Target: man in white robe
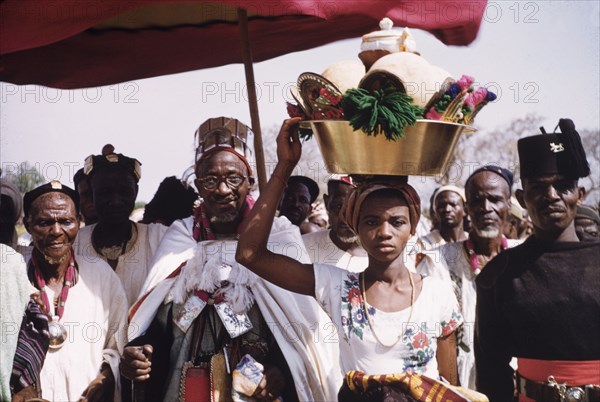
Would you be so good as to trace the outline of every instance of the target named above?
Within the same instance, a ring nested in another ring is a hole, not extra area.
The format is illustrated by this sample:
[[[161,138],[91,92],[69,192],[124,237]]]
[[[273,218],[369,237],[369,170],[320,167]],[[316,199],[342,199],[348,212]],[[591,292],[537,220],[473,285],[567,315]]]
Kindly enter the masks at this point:
[[[337,176],[327,181],[328,193],[323,196],[326,210],[329,216],[330,229],[304,234],[302,238],[312,263],[324,263],[336,266],[354,272],[361,272],[368,266],[368,257],[365,251],[358,243],[358,237],[339,216],[345,199],[352,188],[350,176]]]
[[[126,293],[127,297],[127,309],[136,301],[151,267],[151,262],[156,252],[164,234],[168,228],[161,224],[145,224],[131,221],[132,233],[132,238],[127,243],[124,253],[119,255],[116,260],[116,267],[114,271],[119,278]],[[87,260],[91,262],[99,261],[106,262],[106,258],[93,247],[92,238],[94,227],[98,224],[82,227],[79,233],[75,245],[76,251],[83,256]]]
[[[126,297],[119,279],[108,265],[102,260],[90,262],[83,256],[73,252],[72,245],[79,229],[78,193],[58,182],[54,181],[28,192],[24,197],[25,225],[32,238],[34,249],[32,257],[27,266],[27,274],[31,282],[40,292],[44,313],[50,317],[50,347],[41,370],[40,379],[42,398],[52,401],[78,401],[83,396],[92,401],[107,399],[109,390],[114,387],[114,395],[109,395],[115,400],[120,400],[120,386],[118,366],[121,352],[125,342],[127,305]]]
[[[68,340],[61,349],[48,351],[41,373],[42,398],[52,401],[78,401],[82,393],[97,376],[100,368],[105,365],[109,366],[116,382],[114,400],[120,400],[119,372],[118,368],[121,351],[124,345],[127,322],[127,301],[119,280],[107,264],[102,261],[92,263],[86,262],[84,258],[76,254],[75,259],[79,268],[79,281],[69,290],[69,296],[65,305],[65,311],[62,321],[69,334]]]
[[[204,201],[192,217],[174,222],[162,240],[140,298],[130,311],[129,341],[145,334],[150,326],[156,323],[166,303],[174,302],[173,311],[190,299],[190,291],[204,290],[210,287],[206,272],[221,269],[220,279],[229,279],[236,286],[249,286],[252,291],[248,305],[255,302],[284,356],[294,381],[296,397],[301,401],[334,400],[342,378],[336,353],[337,343],[332,342],[333,335],[337,339],[337,329],[326,324],[331,322],[313,299],[285,291],[262,280],[235,262],[236,241],[242,219],[249,211],[254,201],[247,196],[252,179],[244,141],[252,132],[235,119],[211,118],[200,127],[196,172],[196,185]],[[297,259],[308,260],[298,229],[285,218],[278,218],[275,222],[270,244],[275,249]],[[125,352],[121,368],[124,377],[145,380],[152,376],[149,361],[141,352],[128,347]],[[175,399],[179,388],[181,366],[187,358],[187,347],[173,355],[166,376],[166,393],[158,398]],[[219,131],[218,141],[226,141],[213,146],[206,139]],[[188,339],[189,326],[184,332],[175,330],[174,337]],[[255,397],[270,399],[279,395],[256,395]],[[263,391],[269,391],[268,384]]]
[[[130,307],[137,299],[150,268],[150,264],[167,227],[160,224],[145,224],[132,222],[129,217],[134,208],[138,190],[138,182],[141,176],[140,163],[135,159],[116,153],[111,145],[106,145],[103,150],[103,154],[87,157],[84,169],[92,188],[94,205],[98,218],[98,223],[81,228],[74,246],[76,252],[91,262],[102,260],[110,265],[120,279],[127,296]]]
[[[435,190],[432,199],[432,210],[436,219],[439,223],[440,229],[434,229],[426,235],[419,238],[418,243],[420,250],[430,250],[440,246],[449,242],[454,242],[466,240],[468,233],[463,230],[463,219],[465,215],[465,200],[464,190],[452,185],[446,185]]]
[[[464,320],[463,328],[459,331],[457,340],[459,348],[457,362],[461,386],[475,389],[475,373],[474,336],[476,305],[476,277],[489,261],[504,249],[518,245],[519,241],[507,239],[503,236],[502,231],[510,210],[510,200],[513,177],[512,172],[494,165],[488,165],[476,170],[467,180],[465,187],[467,211],[471,220],[471,229],[467,240],[444,244],[437,249],[429,250],[423,252],[441,263],[443,268],[431,270],[426,274],[452,280],[457,298],[461,307]]]

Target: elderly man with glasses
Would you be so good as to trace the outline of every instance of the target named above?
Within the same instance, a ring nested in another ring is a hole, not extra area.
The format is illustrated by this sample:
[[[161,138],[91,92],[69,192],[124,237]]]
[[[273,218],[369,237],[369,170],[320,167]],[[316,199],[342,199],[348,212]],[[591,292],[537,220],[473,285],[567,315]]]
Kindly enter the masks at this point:
[[[217,392],[234,395],[239,389],[232,391],[232,372],[238,363],[247,364],[247,354],[264,366],[256,384],[245,391],[246,395],[261,400],[276,400],[281,395],[285,401],[325,399],[323,395],[312,393],[312,389],[320,386],[319,380],[307,379],[312,368],[294,349],[305,344],[304,340],[297,340],[293,347],[272,324],[280,320],[273,318],[273,314],[287,314],[270,292],[285,292],[267,288],[266,284],[244,267],[235,262],[235,253],[242,222],[255,203],[250,193],[255,182],[250,162],[252,155],[252,131],[236,119],[220,117],[206,120],[196,132],[195,184],[202,201],[194,210],[193,216],[173,223],[162,240],[140,298],[130,311],[130,346],[126,348],[121,364],[122,375],[138,384],[135,400],[210,400]],[[282,236],[277,244],[302,244],[297,228],[282,218],[278,223]],[[299,311],[290,320],[311,315],[311,306],[294,301],[294,296],[286,292],[285,296]],[[312,324],[318,321],[318,307],[314,306]],[[146,397],[139,397],[142,389]]]

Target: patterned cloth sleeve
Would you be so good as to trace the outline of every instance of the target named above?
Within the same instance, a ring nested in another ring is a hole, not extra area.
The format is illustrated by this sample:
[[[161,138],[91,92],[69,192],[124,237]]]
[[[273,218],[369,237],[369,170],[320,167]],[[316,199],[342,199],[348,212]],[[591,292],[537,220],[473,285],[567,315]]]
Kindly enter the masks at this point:
[[[31,297],[28,303],[20,329],[13,365],[10,383],[12,393],[14,394],[27,387],[33,385],[39,385],[40,374],[49,345],[48,320],[47,315],[42,312],[40,307],[36,301]]]

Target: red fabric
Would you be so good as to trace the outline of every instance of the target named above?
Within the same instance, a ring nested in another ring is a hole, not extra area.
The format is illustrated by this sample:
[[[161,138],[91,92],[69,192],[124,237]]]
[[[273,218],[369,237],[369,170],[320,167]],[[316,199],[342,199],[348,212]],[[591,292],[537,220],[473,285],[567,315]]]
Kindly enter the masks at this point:
[[[209,293],[202,290],[196,290],[195,292],[198,297],[205,302],[208,303],[209,299],[213,299],[214,304],[218,304],[222,303],[225,299],[224,294],[218,294],[214,297]]]
[[[154,289],[155,288],[151,289],[147,292],[140,298],[137,301],[130,309],[129,311],[128,322],[131,322],[131,320],[139,308]],[[180,273],[183,267],[186,265],[187,261],[185,261],[176,269],[168,276],[164,279],[169,279],[177,277]]]
[[[600,360],[582,361],[567,361],[543,360],[518,358],[518,371],[522,376],[534,381],[543,382],[547,382],[548,376],[552,375],[558,383],[566,383],[569,385],[575,385],[600,384]]]
[[[555,381],[560,384],[563,383],[574,386],[592,384],[600,384],[600,360],[586,361],[565,361],[543,360],[518,358],[518,370],[521,376],[536,382],[546,383],[550,375],[554,376]],[[536,402],[532,399],[528,398],[519,393],[519,402]]]
[[[183,401],[188,402],[209,401],[213,400],[211,393],[211,371],[210,367],[191,367],[187,369],[184,381],[185,389],[184,387]]]
[[[466,402],[471,400],[466,399],[445,383],[418,373],[409,372],[405,372],[393,374],[373,375],[368,375],[361,371],[353,370],[347,372],[345,376],[344,385],[350,390],[356,394],[360,395],[383,386],[389,387],[393,390],[397,390],[409,395],[411,400],[426,402],[434,401],[439,402]],[[385,397],[383,400],[389,400]]]
[[[200,25],[173,23],[163,27],[142,26],[135,29],[119,29],[114,17],[121,16],[126,28],[138,11],[153,5],[175,3],[168,0],[145,1],[139,0],[91,0],[84,2],[69,0],[35,1],[7,0],[0,3],[0,80],[20,84],[38,84],[67,89],[105,85],[137,79],[241,62],[241,39],[236,15],[229,10],[227,16],[232,22],[210,20],[217,4],[206,4],[207,9],[200,17],[210,21]],[[284,54],[311,48],[342,39],[357,37],[378,29],[378,22],[385,16],[391,18],[397,26],[407,26],[427,30],[448,45],[467,45],[475,39],[485,10],[487,0],[475,0],[467,2],[440,1],[336,1],[300,0],[281,2],[258,2],[248,5],[247,1],[224,0],[218,3],[249,8],[249,35],[254,61],[258,62]],[[176,3],[208,3],[188,0]],[[110,27],[102,26],[110,19]]]
[[[519,394],[518,397],[518,401],[521,402],[537,402],[534,399],[528,398],[525,396],[521,394]]]
[[[248,161],[244,155],[242,155],[233,148],[228,146],[220,146],[211,149],[208,151],[203,153],[202,158],[204,158],[213,153],[219,152],[222,151],[231,153],[236,156],[243,162],[247,169],[249,177],[253,177],[253,172],[251,167]]]

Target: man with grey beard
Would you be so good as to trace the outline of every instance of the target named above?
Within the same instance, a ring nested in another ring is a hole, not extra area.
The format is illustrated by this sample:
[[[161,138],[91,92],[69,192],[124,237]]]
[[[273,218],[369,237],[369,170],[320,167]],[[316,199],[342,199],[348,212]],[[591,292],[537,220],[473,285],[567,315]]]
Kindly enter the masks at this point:
[[[442,264],[448,272],[441,272],[440,276],[448,278],[448,274],[453,282],[455,291],[465,319],[465,323],[462,329],[458,334],[459,351],[458,356],[459,379],[462,386],[475,389],[475,374],[473,344],[476,303],[476,293],[475,278],[490,260],[504,249],[517,245],[521,241],[513,240],[507,240],[502,233],[502,229],[508,217],[511,205],[511,189],[513,182],[513,173],[496,165],[487,165],[476,170],[467,180],[465,185],[466,203],[466,209],[471,221],[471,227],[467,240],[442,245],[439,249]]]
[[[339,216],[345,199],[353,188],[350,176],[334,176],[328,182],[328,194],[324,194],[325,207],[329,216],[330,229],[309,233],[302,236],[312,263],[327,263],[354,272],[362,272],[368,264],[368,257],[366,251],[358,244],[358,237]]]
[[[291,374],[256,301],[256,279],[244,268],[232,263],[243,218],[249,213],[254,203],[250,193],[255,183],[250,163],[252,130],[234,118],[218,117],[206,120],[196,132],[195,185],[202,200],[189,218],[175,221],[169,228],[162,240],[139,299],[130,311],[131,321],[129,336],[131,344],[125,348],[121,364],[121,372],[126,379],[141,383],[134,390],[135,395],[124,392],[123,399],[144,400],[212,400],[207,386],[206,393],[183,397],[181,392],[195,384],[194,376],[206,381],[210,378],[231,388],[231,373],[245,353],[264,365],[263,378],[252,396],[256,399],[271,401],[282,395],[285,400],[297,400]],[[202,375],[187,369],[192,366],[199,369]]]

